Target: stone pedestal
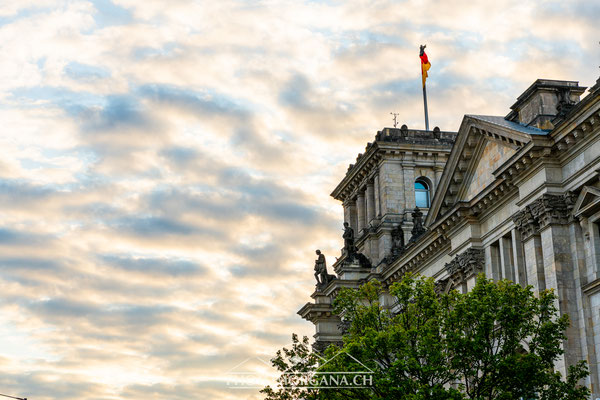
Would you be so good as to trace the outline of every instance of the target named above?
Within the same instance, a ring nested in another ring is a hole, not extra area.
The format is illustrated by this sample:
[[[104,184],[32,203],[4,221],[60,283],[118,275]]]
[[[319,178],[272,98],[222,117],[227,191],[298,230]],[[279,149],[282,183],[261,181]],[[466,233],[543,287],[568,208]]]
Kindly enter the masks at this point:
[[[342,262],[338,267],[337,265],[335,272],[338,274],[339,280],[346,281],[357,281],[365,278],[371,272],[371,268],[365,268],[361,266],[360,262],[355,258],[354,260],[350,262],[346,261]]]
[[[339,328],[341,321],[340,317],[333,313],[332,298],[321,291],[317,290],[310,296],[314,299],[314,303],[307,303],[297,312],[301,317],[313,323],[316,327],[315,342],[312,347],[318,351],[324,351],[331,343],[340,343],[342,340],[342,334]]]

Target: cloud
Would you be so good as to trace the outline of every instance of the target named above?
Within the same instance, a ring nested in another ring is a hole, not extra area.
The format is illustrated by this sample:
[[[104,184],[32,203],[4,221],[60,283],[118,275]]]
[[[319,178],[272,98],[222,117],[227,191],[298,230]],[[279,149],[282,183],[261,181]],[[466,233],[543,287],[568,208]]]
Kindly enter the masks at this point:
[[[73,61],[65,66],[64,71],[68,77],[76,80],[91,81],[110,77],[110,71],[104,68],[91,65],[84,64],[77,62]]]
[[[137,258],[126,255],[103,255],[99,257],[103,262],[129,271],[133,271],[154,274],[174,276],[181,276],[202,275],[206,272],[206,268],[199,264],[192,261],[181,259],[153,258]]]

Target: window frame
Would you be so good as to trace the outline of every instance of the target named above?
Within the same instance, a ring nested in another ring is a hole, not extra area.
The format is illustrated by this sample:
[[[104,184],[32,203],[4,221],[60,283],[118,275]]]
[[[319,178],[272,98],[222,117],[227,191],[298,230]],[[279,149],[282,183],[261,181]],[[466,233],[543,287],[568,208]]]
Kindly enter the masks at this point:
[[[415,205],[421,209],[426,209],[430,208],[431,204],[431,185],[426,178],[422,177],[418,177],[414,182],[415,200]],[[426,206],[421,205],[424,203],[419,204],[419,201],[417,197],[417,193],[425,193],[426,199]],[[417,188],[417,184],[423,185],[426,189]]]

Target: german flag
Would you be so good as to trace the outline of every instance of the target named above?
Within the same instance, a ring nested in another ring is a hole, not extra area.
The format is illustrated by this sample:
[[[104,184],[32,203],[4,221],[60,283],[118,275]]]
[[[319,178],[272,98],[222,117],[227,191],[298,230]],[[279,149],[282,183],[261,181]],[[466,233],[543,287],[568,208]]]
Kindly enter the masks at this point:
[[[420,54],[422,73],[422,79],[423,87],[425,87],[426,77],[427,79],[428,75],[427,71],[430,69],[431,65],[428,59],[427,55],[424,50],[425,46],[422,46],[421,49]]]

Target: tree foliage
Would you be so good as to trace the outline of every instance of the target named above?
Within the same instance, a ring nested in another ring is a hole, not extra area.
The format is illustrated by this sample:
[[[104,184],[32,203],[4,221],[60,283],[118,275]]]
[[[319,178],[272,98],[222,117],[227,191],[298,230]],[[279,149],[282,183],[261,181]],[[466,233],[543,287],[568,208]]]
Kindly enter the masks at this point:
[[[507,281],[494,282],[481,275],[472,290],[464,294],[454,291],[444,294],[436,294],[434,280],[407,275],[389,288],[389,294],[384,294],[379,282],[370,282],[357,289],[342,289],[334,301],[334,311],[350,325],[341,348],[331,345],[322,356],[311,352],[306,336],[301,342],[295,335],[293,347],[278,352],[272,363],[282,373],[277,390],[268,387],[263,390],[267,400],[405,399],[409,400],[444,399],[461,399],[486,400],[499,399],[582,400],[589,397],[589,390],[578,383],[589,374],[585,362],[570,367],[566,378],[554,369],[555,362],[563,355],[562,345],[569,322],[566,315],[558,316],[556,295],[550,289],[535,296],[531,287],[523,287]],[[306,374],[351,373],[356,370],[363,365],[373,372],[368,387],[328,387],[320,380],[291,387],[283,384],[289,371]],[[380,301],[385,295],[395,301],[393,307],[382,307]]]

